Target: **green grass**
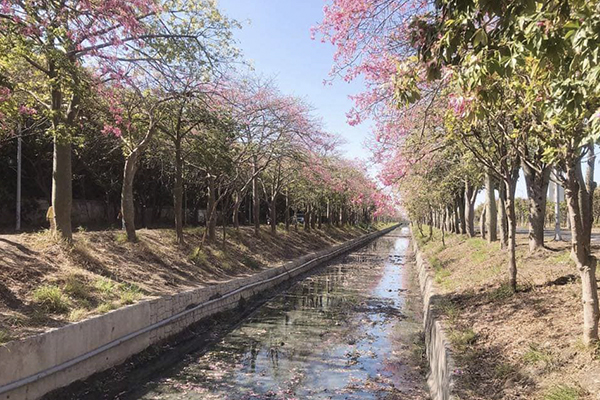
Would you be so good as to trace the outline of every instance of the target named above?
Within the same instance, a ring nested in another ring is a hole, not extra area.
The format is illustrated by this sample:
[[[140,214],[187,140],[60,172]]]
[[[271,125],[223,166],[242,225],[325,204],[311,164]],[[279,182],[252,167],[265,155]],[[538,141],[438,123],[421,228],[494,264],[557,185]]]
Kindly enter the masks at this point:
[[[206,265],[208,261],[207,255],[206,255],[200,247],[195,247],[189,256],[189,260],[195,264],[198,265]]]
[[[6,331],[2,330],[0,330],[0,346],[5,344],[12,340],[12,336]]]
[[[87,313],[88,310],[85,308],[77,308],[70,311],[68,319],[71,322],[75,322],[79,321],[83,319]]]
[[[99,278],[94,284],[95,289],[105,296],[106,296],[110,297],[114,295],[116,290],[117,290],[117,284],[109,279],[105,278]]]
[[[564,385],[558,385],[549,390],[544,396],[544,400],[576,400],[580,399],[581,395],[581,389],[570,386]]]
[[[514,293],[511,287],[506,283],[504,283],[504,284],[488,293],[487,296],[488,300],[493,301],[500,301],[511,297],[515,294]]]
[[[475,238],[470,238],[467,240],[472,250],[482,250],[486,249],[488,245],[487,241],[479,237],[473,237]]]
[[[447,269],[444,266],[441,260],[440,261],[437,257],[433,257],[431,260],[431,265],[434,270],[435,276],[434,278],[436,283],[441,284],[443,284],[448,277],[451,276],[451,272]]]
[[[64,292],[70,296],[76,298],[80,299],[84,299],[88,298],[90,293],[90,289],[85,282],[84,282],[76,275],[72,274],[67,277],[65,281],[64,288]]]
[[[450,333],[449,337],[451,341],[457,350],[461,351],[465,351],[467,348],[475,343],[477,339],[477,334],[470,328],[464,330],[457,330],[459,329],[454,330]]]
[[[131,284],[122,284],[118,287],[121,293],[120,296],[120,303],[123,305],[127,305],[132,304],[138,301],[143,295],[142,291],[137,285]]]
[[[124,232],[119,232],[115,234],[114,238],[115,242],[119,244],[123,244],[127,243],[127,234]]]
[[[476,250],[478,251],[473,251],[471,254],[471,260],[475,263],[482,263],[487,261],[490,259],[490,255],[487,251],[483,250]]]
[[[557,255],[549,258],[549,261],[554,264],[570,264],[574,262],[571,260],[570,251],[564,251]]]
[[[527,364],[533,364],[544,363],[548,365],[552,364],[554,360],[552,354],[546,350],[541,349],[539,345],[534,343],[535,344],[530,344],[529,348],[523,355],[523,362]]]
[[[111,301],[107,301],[98,306],[96,310],[98,313],[103,314],[109,312],[118,308],[117,304]]]
[[[516,373],[516,370],[514,366],[510,364],[504,363],[500,363],[495,366],[494,370],[494,374],[495,378],[504,380],[509,378],[512,375]]]
[[[451,325],[455,325],[460,317],[460,308],[455,304],[451,301],[446,299],[438,301],[437,306],[441,313],[447,317]]]
[[[34,301],[43,307],[47,311],[52,312],[63,313],[69,311],[69,302],[67,296],[63,292],[61,288],[55,285],[43,285],[33,291],[33,297]]]

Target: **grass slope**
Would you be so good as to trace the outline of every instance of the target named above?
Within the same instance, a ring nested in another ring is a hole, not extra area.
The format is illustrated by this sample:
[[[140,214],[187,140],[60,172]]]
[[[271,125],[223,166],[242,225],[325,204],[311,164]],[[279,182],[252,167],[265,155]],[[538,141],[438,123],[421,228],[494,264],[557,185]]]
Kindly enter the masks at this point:
[[[118,308],[152,296],[166,295],[229,280],[239,276],[246,276],[281,264],[298,256],[349,240],[374,229],[370,227],[327,228],[305,232],[302,228],[288,232],[281,230],[277,236],[271,235],[265,226],[257,237],[251,228],[243,227],[238,231],[230,228],[226,241],[200,247],[202,229],[187,229],[185,233],[186,245],[177,246],[173,230],[166,229],[138,230],[139,239],[137,243],[126,243],[122,231],[79,232],[74,235],[74,245],[69,248],[53,243],[48,232],[8,235],[0,235],[0,337],[0,344],[58,327]]]
[[[459,369],[456,373],[458,396],[463,400],[488,399],[593,400],[600,394],[600,372],[599,349],[585,349],[582,343],[582,309],[580,297],[581,287],[577,271],[569,257],[569,244],[565,242],[547,242],[548,248],[529,254],[526,234],[519,234],[517,240],[518,292],[513,294],[506,284],[507,253],[500,250],[498,242],[490,244],[479,238],[468,238],[463,235],[447,235],[445,247],[441,243],[441,232],[436,231],[431,241],[415,232],[420,245],[435,271],[435,279],[440,295],[436,303],[449,332]]]

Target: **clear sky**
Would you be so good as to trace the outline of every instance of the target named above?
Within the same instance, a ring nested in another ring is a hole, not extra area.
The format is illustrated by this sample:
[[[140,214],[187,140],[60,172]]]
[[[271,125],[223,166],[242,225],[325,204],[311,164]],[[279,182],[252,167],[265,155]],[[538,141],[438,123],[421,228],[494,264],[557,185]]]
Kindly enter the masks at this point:
[[[323,43],[319,40],[310,40],[310,28],[321,20],[324,0],[217,0],[220,9],[229,17],[242,22],[243,28],[234,33],[245,58],[251,62],[259,75],[273,78],[283,93],[302,97],[316,108],[315,114],[321,117],[328,131],[342,136],[346,142],[342,149],[346,157],[368,159],[369,151],[363,147],[364,140],[368,137],[370,125],[368,121],[357,127],[351,127],[346,122],[346,113],[352,108],[352,102],[347,96],[362,91],[362,82],[358,81],[349,84],[339,79],[334,82],[333,86],[322,84],[328,75],[332,65],[334,48],[330,43]]]
[[[220,9],[229,17],[237,20],[242,23],[242,30],[235,30],[235,36],[245,58],[253,64],[257,74],[274,79],[283,93],[296,95],[305,99],[315,107],[317,113],[323,120],[328,131],[342,136],[346,142],[342,149],[345,157],[368,159],[370,154],[363,144],[371,129],[369,120],[356,127],[349,126],[346,121],[346,114],[351,108],[353,104],[348,95],[361,92],[363,88],[361,79],[349,84],[337,78],[332,85],[324,85],[323,81],[328,78],[333,61],[334,46],[310,38],[310,28],[322,20],[324,0],[217,0]],[[521,176],[517,188],[517,197],[526,197],[524,181]],[[483,202],[483,195],[479,194],[478,203]]]

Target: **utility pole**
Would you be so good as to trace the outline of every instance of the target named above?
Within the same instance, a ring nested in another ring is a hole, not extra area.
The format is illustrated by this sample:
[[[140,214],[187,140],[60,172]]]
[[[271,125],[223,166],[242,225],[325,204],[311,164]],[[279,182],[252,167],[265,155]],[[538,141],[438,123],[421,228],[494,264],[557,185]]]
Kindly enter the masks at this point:
[[[21,127],[21,123],[18,123],[17,130],[17,182],[16,205],[16,224],[15,228],[17,232],[21,230],[21,178],[22,156],[22,148]]]

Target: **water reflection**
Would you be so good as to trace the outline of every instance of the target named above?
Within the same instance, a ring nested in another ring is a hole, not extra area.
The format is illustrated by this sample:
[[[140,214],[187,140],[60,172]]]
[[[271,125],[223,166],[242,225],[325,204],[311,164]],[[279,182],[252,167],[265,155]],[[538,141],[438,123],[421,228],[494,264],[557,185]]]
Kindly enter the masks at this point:
[[[399,360],[390,357],[401,344],[394,341],[392,335],[402,323],[405,285],[401,272],[408,243],[407,237],[389,235],[379,239],[363,249],[341,259],[314,275],[297,284],[262,307],[238,328],[233,331],[206,353],[201,355],[191,355],[166,376],[148,384],[124,398],[139,399],[370,399],[384,398],[402,384],[398,371]]]

